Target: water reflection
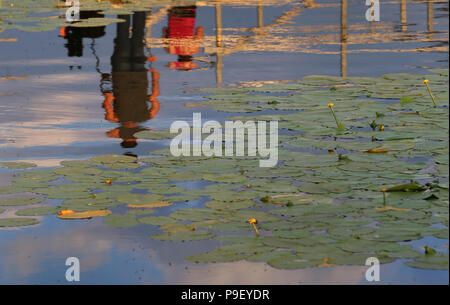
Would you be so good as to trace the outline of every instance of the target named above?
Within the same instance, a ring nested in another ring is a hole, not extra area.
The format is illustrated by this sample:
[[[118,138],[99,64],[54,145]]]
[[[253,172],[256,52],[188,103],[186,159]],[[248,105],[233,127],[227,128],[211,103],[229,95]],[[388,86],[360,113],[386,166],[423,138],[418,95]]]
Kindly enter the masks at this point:
[[[347,23],[347,0],[341,0],[341,49],[340,58],[341,76],[343,77],[347,77]]]
[[[193,61],[193,55],[200,51],[201,40],[204,36],[204,30],[203,26],[195,27],[197,6],[184,6],[182,7],[172,7],[168,12],[168,26],[163,28],[163,38],[168,38],[168,45],[165,49],[167,53],[179,56],[178,57],[177,61],[168,63],[168,67],[179,70],[191,70],[198,67],[198,64]]]
[[[444,54],[448,49],[448,24],[444,17],[448,17],[448,1],[437,0],[418,2],[399,0],[383,3],[381,21],[369,23],[365,19],[365,3],[354,4],[346,0],[330,2],[316,0],[296,1],[253,0],[249,1],[226,0],[220,1],[191,2],[189,6],[175,6],[155,7],[148,11],[129,15],[109,16],[124,19],[123,23],[92,27],[64,27],[53,37],[60,36],[59,46],[65,46],[64,59],[42,54],[40,59],[34,49],[32,59],[24,52],[3,60],[7,65],[1,75],[32,75],[18,82],[4,81],[0,83],[0,98],[6,100],[4,108],[24,120],[11,125],[9,114],[0,132],[14,138],[14,145],[30,146],[49,143],[49,134],[61,132],[61,138],[50,143],[63,145],[79,142],[94,141],[92,137],[82,137],[83,133],[93,132],[97,128],[96,142],[100,137],[107,143],[106,137],[119,139],[125,150],[137,146],[135,132],[147,128],[164,128],[167,116],[173,119],[191,110],[172,105],[187,96],[173,96],[182,91],[194,92],[199,88],[209,86],[221,87],[231,82],[261,81],[295,79],[312,74],[329,74],[345,76],[366,74],[396,72],[406,67],[424,67],[448,60]],[[47,106],[57,98],[67,101],[65,108],[77,108],[63,117]],[[28,42],[30,37],[41,35],[37,33],[15,40],[20,49],[31,48],[36,42]],[[100,11],[81,11],[81,19],[103,17]],[[83,132],[72,126],[86,122],[93,123],[92,117],[107,119],[85,127]],[[65,63],[83,70],[87,73],[81,76],[80,71],[67,72],[59,69]],[[19,105],[21,91],[31,95],[32,108],[25,102]],[[8,30],[1,33],[3,45],[13,44],[11,37],[4,37]],[[73,83],[79,84],[88,79],[92,85],[74,88]],[[91,75],[93,54],[98,75]],[[102,98],[95,97],[94,87],[99,85]],[[381,65],[379,59],[386,55],[389,64]],[[32,86],[39,86],[40,94],[31,93]],[[122,1],[110,1],[119,9]],[[95,104],[98,109],[86,111],[87,107]],[[76,131],[78,136],[69,139],[68,135]],[[167,91],[160,95],[160,77],[162,87]],[[433,58],[422,55],[433,51]],[[64,124],[67,129],[63,130],[56,124]],[[55,74],[50,74],[51,69],[57,70]],[[397,53],[409,53],[405,57]],[[25,124],[31,127],[24,131]],[[131,51],[129,55],[118,55]],[[108,45],[114,40],[113,48]],[[144,149],[141,144],[136,150]],[[185,72],[192,72],[187,78]],[[172,102],[166,102],[168,95]],[[150,121],[157,115],[157,121]],[[117,152],[123,150],[117,145]],[[47,64],[50,69],[42,69]],[[49,125],[55,126],[51,131]]]
[[[109,137],[122,139],[122,148],[133,148],[138,144],[134,134],[138,131],[145,129],[141,124],[155,117],[160,107],[157,98],[159,94],[159,71],[155,68],[146,69],[146,64],[157,60],[149,50],[162,47],[166,53],[177,56],[176,60],[169,61],[166,67],[179,71],[206,70],[215,67],[216,87],[221,87],[223,82],[224,57],[240,52],[258,51],[299,52],[322,54],[336,54],[325,47],[335,44],[340,45],[340,75],[346,78],[348,74],[348,54],[358,52],[417,52],[425,49],[400,49],[384,50],[379,48],[361,49],[353,48],[349,51],[348,46],[366,45],[398,41],[431,41],[433,37],[433,1],[427,1],[427,36],[414,32],[408,33],[406,0],[400,0],[400,22],[391,27],[388,22],[369,22],[365,25],[349,23],[347,0],[340,0],[340,35],[338,39],[332,33],[334,29],[319,25],[312,27],[298,26],[292,27],[293,19],[306,10],[313,10],[333,6],[337,4],[317,4],[314,0],[310,0],[300,3],[295,3],[270,23],[264,24],[264,0],[259,0],[252,4],[256,9],[256,26],[244,29],[224,28],[222,14],[223,2],[208,3],[215,8],[215,23],[214,36],[205,36],[205,27],[196,25],[198,6],[173,6],[162,9],[154,16],[151,11],[116,16],[126,22],[116,24],[117,30],[113,54],[111,58],[112,74],[102,74],[102,92],[104,99],[105,119],[110,122],[119,123],[120,126],[106,133]],[[104,35],[104,27],[80,28],[67,27],[61,35],[68,40],[66,46],[69,51],[69,56],[82,56],[82,38],[97,38]],[[152,37],[151,26],[159,22],[162,14],[166,14],[168,25],[163,27],[161,39]],[[152,93],[147,96],[148,82],[147,71],[152,73]],[[96,17],[102,16],[95,11],[81,13],[81,18]],[[428,46],[427,50],[439,50],[440,46]],[[204,56],[193,57],[200,52],[203,46]],[[244,35],[232,34],[239,31],[248,33]],[[199,62],[210,64],[201,68]],[[294,36],[281,36],[280,34],[288,33]],[[399,28],[401,35],[395,34]],[[367,28],[370,33],[363,33]],[[104,89],[110,84],[111,89]]]
[[[94,39],[99,38],[105,35],[105,26],[91,27],[78,27],[68,26],[66,27],[62,27],[59,32],[61,37],[63,37],[66,41],[65,46],[68,51],[67,57],[83,57],[83,38],[89,38]],[[80,19],[84,20],[90,18],[101,18],[104,16],[100,14],[99,15],[99,11],[80,11]]]
[[[102,73],[96,53],[98,38],[110,39],[105,27],[78,28],[70,26],[59,30],[59,45],[75,65],[95,64],[87,57],[89,48],[95,57],[96,73],[84,72],[68,73],[64,70],[67,60],[42,56],[36,42],[28,39],[33,36],[6,37],[0,39],[0,43],[20,43],[17,56],[3,59],[16,75],[30,74],[30,77],[0,82],[1,116],[0,134],[11,142],[0,139],[2,153],[8,153],[10,159],[22,157],[56,158],[47,163],[39,162],[44,166],[55,166],[74,151],[82,151],[82,156],[108,153],[112,146],[103,143],[83,146],[87,141],[101,141],[105,131],[112,127],[106,124],[100,126],[94,123],[104,115],[106,120],[118,126],[107,132],[110,137],[120,139],[124,148],[129,149],[137,145],[135,133],[146,128],[145,123],[158,116],[169,122],[182,112],[179,102],[185,89],[213,86],[220,87],[230,82],[293,79],[312,74],[358,75],[355,71],[371,74],[405,71],[406,64],[432,65],[440,58],[449,58],[436,53],[448,50],[448,30],[442,27],[447,26],[448,4],[440,1],[410,2],[403,0],[390,2],[384,7],[392,9],[392,14],[382,16],[382,22],[367,23],[364,19],[365,6],[358,11],[348,0],[333,3],[310,0],[301,2],[287,1],[234,1],[203,2],[208,7],[194,6],[179,6],[119,16],[124,22],[108,26],[113,30],[114,47],[105,52],[108,73]],[[43,222],[41,226],[43,231],[50,227],[54,233],[44,232],[36,240],[34,232],[1,245],[2,262],[2,274],[26,276],[42,272],[47,275],[52,273],[44,268],[45,260],[76,255],[92,259],[83,265],[101,274],[114,267],[128,268],[120,259],[115,258],[110,265],[103,266],[105,262],[119,252],[128,259],[134,259],[135,255],[129,251],[135,245],[124,238],[124,231],[111,231],[102,224],[87,226],[75,224],[64,231],[60,226]],[[163,275],[156,280],[171,283],[260,283],[337,282],[354,283],[363,278],[361,267],[340,269],[332,276],[325,270],[305,270],[288,272],[269,268],[265,265],[242,262],[216,265],[191,265],[186,269],[185,256],[200,251],[196,246],[178,245],[161,247],[160,243],[150,243],[149,233],[146,227],[141,233],[129,232],[135,240],[147,242],[142,256],[135,258],[144,264],[156,264]],[[160,77],[173,99],[160,104]],[[227,7],[230,3],[250,6],[242,16],[244,21],[229,15],[240,11],[238,7]],[[185,88],[181,88],[179,80],[171,81],[189,71],[193,72]],[[20,49],[24,49],[33,46],[33,58],[21,57]],[[102,17],[98,11],[81,12],[81,18]],[[30,73],[16,73],[16,68],[25,66],[37,68]],[[172,104],[173,114],[163,113],[164,107]],[[169,268],[168,262],[173,258],[168,254],[180,256]],[[280,8],[268,7],[282,2],[287,5]],[[29,151],[22,149],[13,150],[14,146],[31,147]],[[151,26],[158,28],[157,34],[152,36]],[[167,59],[159,66],[156,57]],[[12,97],[7,92],[24,92]],[[154,253],[152,259],[147,258],[150,251]],[[314,20],[312,16],[319,16],[324,19]],[[91,44],[83,46],[87,38]],[[42,150],[31,150],[40,145]],[[383,53],[377,59],[374,53]],[[385,55],[386,62],[378,60]],[[401,52],[409,55],[394,55]],[[162,23],[167,26],[161,31]]]
[[[131,15],[117,15],[125,22],[117,23],[116,37],[114,41],[114,49],[111,58],[111,73],[102,73],[99,68],[99,60],[95,48],[95,39],[105,35],[105,26],[95,27],[64,27],[60,29],[60,35],[68,40],[65,46],[68,50],[68,57],[83,57],[83,38],[92,38],[90,47],[97,61],[96,69],[100,76],[100,89],[104,99],[102,106],[105,111],[105,120],[121,125],[107,132],[108,137],[122,139],[121,146],[126,149],[136,147],[138,143],[134,133],[147,129],[139,125],[154,118],[160,109],[160,105],[157,98],[160,94],[159,87],[159,73],[157,69],[151,67],[147,69],[146,64],[156,61],[156,57],[146,53],[144,42],[145,35],[146,21],[151,14],[150,12],[136,12]],[[85,19],[93,17],[100,18],[105,17],[96,11],[80,11],[80,19]],[[151,72],[151,93],[148,95],[148,72]]]
[[[105,109],[105,119],[111,122],[120,124],[120,126],[112,130],[107,133],[109,137],[122,139],[121,146],[125,148],[133,148],[137,146],[137,139],[133,136],[137,132],[145,129],[138,124],[153,119],[159,111],[160,106],[157,98],[159,95],[159,73],[155,68],[146,69],[146,63],[154,61],[155,57],[145,55],[144,47],[144,43],[146,12],[137,12],[132,15],[120,15],[117,17],[126,21],[117,24],[117,33],[114,42],[114,50],[111,60],[112,71],[111,75],[107,74],[102,76],[105,81],[111,81],[112,89],[101,89],[104,96],[103,108]],[[148,72],[151,72],[152,80],[152,92],[148,95]],[[130,34],[130,24],[132,29]]]

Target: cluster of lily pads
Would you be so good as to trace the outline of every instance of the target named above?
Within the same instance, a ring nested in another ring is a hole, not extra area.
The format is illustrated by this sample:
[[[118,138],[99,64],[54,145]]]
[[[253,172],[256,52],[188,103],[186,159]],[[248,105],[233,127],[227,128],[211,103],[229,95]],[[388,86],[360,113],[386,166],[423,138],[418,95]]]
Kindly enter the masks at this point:
[[[148,157],[105,155],[86,160],[63,161],[57,169],[17,170],[11,185],[0,187],[1,196],[0,207],[49,203],[45,206],[25,208],[15,212],[22,217],[0,219],[0,226],[19,226],[37,223],[36,215],[58,214],[61,219],[82,219],[101,216],[106,225],[120,228],[141,225],[158,226],[161,232],[150,237],[161,241],[184,242],[213,239],[220,243],[215,250],[186,257],[189,261],[211,263],[237,261],[266,262],[274,268],[291,269],[355,264],[363,266],[367,257],[376,256],[382,264],[402,258],[411,267],[430,269],[448,269],[448,250],[413,247],[412,242],[429,236],[448,241],[449,209],[448,170],[448,69],[432,69],[429,75],[407,74],[390,74],[379,77],[352,77],[310,76],[298,81],[239,86],[234,88],[208,89],[207,100],[198,103],[220,111],[242,113],[233,120],[279,120],[280,133],[279,164],[272,168],[260,168],[257,157],[172,157],[168,149],[150,152]],[[159,140],[171,137],[167,131],[143,131],[137,135],[142,138]],[[24,168],[32,164],[3,162],[0,167]],[[427,89],[422,81],[426,78],[438,105],[434,108]],[[205,204],[194,208],[184,205],[198,199]],[[126,213],[114,211],[118,206],[126,206]],[[330,111],[330,101],[337,120]]]
[[[2,0],[2,5],[0,8],[0,29],[18,29],[24,31],[38,32],[54,30],[59,27],[69,25],[65,18],[68,7],[66,1],[44,0]],[[150,11],[152,7],[158,7],[181,4],[184,5],[195,5],[195,1],[186,0],[180,1],[146,0],[135,1],[129,0],[117,1],[119,0],[105,0],[101,1],[97,0],[79,0],[79,6],[81,11],[97,11],[106,16],[101,18],[95,17],[81,20],[75,23],[69,23],[73,27],[88,27],[105,26],[112,23],[123,22],[120,18],[105,17],[113,15],[127,15],[139,11]]]

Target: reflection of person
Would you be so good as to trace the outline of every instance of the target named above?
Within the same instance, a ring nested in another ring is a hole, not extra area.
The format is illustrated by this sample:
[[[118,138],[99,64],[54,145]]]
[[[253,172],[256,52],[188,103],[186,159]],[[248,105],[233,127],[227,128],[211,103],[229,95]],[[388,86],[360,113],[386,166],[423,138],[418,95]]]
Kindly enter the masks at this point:
[[[197,66],[197,64],[193,62],[193,55],[199,52],[200,39],[204,37],[204,30],[202,26],[199,26],[195,31],[196,6],[185,6],[181,7],[173,7],[169,10],[168,17],[168,27],[163,27],[163,37],[169,39],[166,51],[171,54],[178,55],[178,61],[169,63],[169,67],[181,70],[191,70]]]
[[[144,33],[146,12],[136,12],[133,16],[131,38],[130,35],[130,15],[121,15],[117,17],[126,21],[117,24],[117,36],[114,42],[114,52],[111,58],[112,71],[111,75],[112,83],[112,92],[103,92],[105,99],[103,105],[105,112],[105,119],[112,122],[120,123],[120,127],[108,132],[108,137],[123,138],[122,147],[127,148],[131,148],[137,146],[137,141],[133,134],[144,129],[138,123],[153,119],[159,110],[159,103],[157,99],[159,95],[159,72],[155,69],[150,69],[152,76],[152,95],[147,95],[148,83],[147,70],[145,66],[146,61],[155,61],[154,57],[147,58],[144,53]],[[151,107],[149,110],[147,102],[151,102]],[[102,77],[109,78],[109,74]]]
[[[97,38],[101,37],[105,35],[105,26],[89,27],[76,27],[69,26],[60,28],[60,36],[67,40],[65,46],[68,50],[68,57],[83,57],[83,38]],[[99,11],[80,11],[80,19],[83,19],[105,17],[99,14]]]

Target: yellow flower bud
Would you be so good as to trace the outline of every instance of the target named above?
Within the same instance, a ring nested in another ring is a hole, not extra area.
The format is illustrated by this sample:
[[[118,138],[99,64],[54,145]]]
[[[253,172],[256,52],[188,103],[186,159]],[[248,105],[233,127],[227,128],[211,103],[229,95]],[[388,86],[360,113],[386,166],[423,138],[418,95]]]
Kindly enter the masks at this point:
[[[329,103],[328,106],[329,108],[330,106],[330,108],[334,106],[334,104],[333,103]]]
[[[426,79],[422,81],[424,82],[422,83],[426,84],[430,81],[427,79]]]

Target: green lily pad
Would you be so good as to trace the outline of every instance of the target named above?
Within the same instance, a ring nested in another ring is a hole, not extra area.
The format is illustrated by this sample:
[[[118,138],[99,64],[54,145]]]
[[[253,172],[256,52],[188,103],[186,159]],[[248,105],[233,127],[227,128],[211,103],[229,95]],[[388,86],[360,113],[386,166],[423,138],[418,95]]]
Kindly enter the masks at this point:
[[[137,220],[140,222],[140,223],[152,225],[159,226],[176,223],[178,221],[177,220],[171,217],[165,216],[145,216],[147,217],[142,217]]]
[[[36,204],[42,202],[43,200],[42,198],[32,197],[14,197],[12,198],[0,199],[0,206],[19,206]]]
[[[328,183],[324,183],[322,184],[304,184],[299,187],[300,191],[308,193],[318,194],[339,193],[345,193],[351,191],[351,187],[348,185],[342,184]]]
[[[435,253],[437,254],[429,255],[423,255],[413,261],[404,263],[407,265],[414,268],[425,269],[430,270],[428,269],[435,270],[448,270],[449,266],[449,258],[448,254],[447,254]]]
[[[117,197],[117,201],[121,202],[126,204],[141,205],[159,202],[163,200],[164,198],[163,196],[155,194],[125,194]]]
[[[8,168],[13,169],[24,169],[34,167],[36,167],[36,164],[25,162],[0,162],[0,167]]]
[[[168,241],[176,241],[181,242],[190,241],[203,240],[210,239],[214,237],[214,235],[209,232],[186,231],[185,231],[181,232],[169,233],[164,233],[156,235],[153,235],[151,238],[155,240]]]
[[[134,215],[126,215],[112,214],[104,217],[104,224],[113,227],[118,228],[122,228],[131,227],[139,224],[139,223]]]
[[[65,208],[59,207],[37,207],[35,208],[29,208],[18,210],[15,214],[18,216],[31,216],[50,215],[55,215],[59,212]]]
[[[38,223],[40,222],[36,219],[32,218],[0,218],[0,227],[16,227],[33,225]]]

